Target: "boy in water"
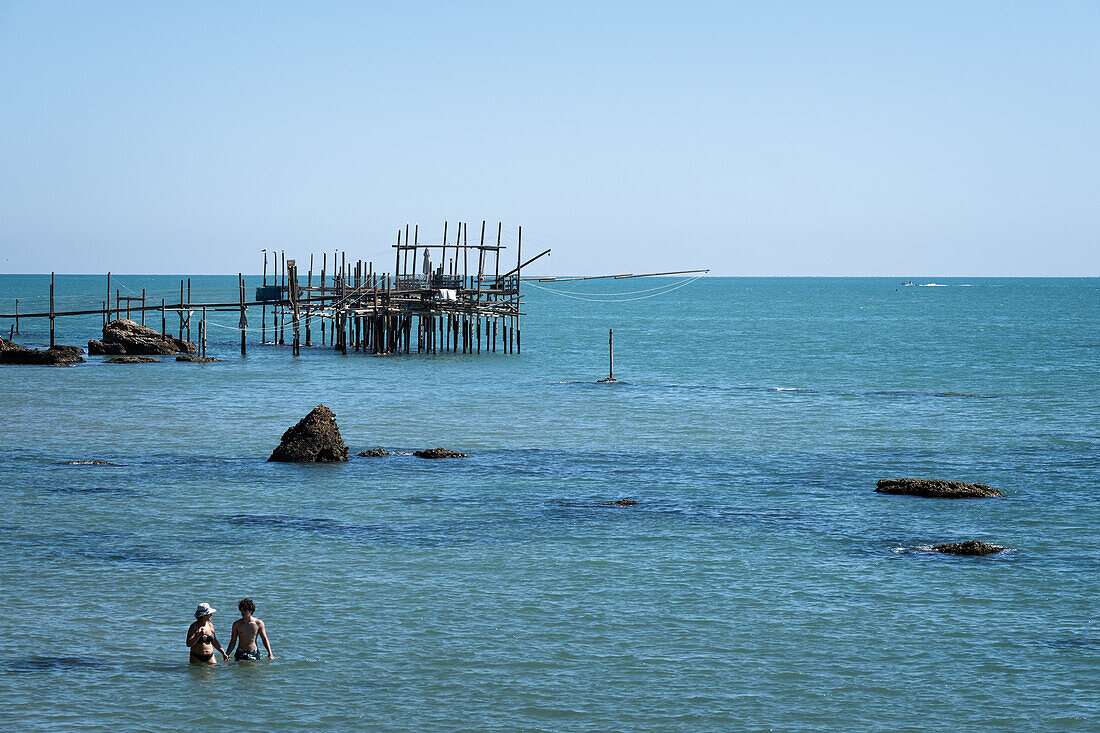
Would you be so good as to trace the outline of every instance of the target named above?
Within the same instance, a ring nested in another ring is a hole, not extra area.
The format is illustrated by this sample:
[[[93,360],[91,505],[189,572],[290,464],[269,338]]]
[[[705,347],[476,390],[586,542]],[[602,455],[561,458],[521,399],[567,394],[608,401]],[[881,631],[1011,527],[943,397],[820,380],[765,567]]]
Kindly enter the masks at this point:
[[[257,660],[261,657],[256,642],[258,636],[267,652],[268,660],[274,659],[266,633],[266,629],[263,621],[252,616],[255,606],[251,599],[245,598],[240,601],[238,605],[242,617],[233,623],[231,636],[226,653],[231,653],[239,639],[239,647],[233,656],[236,661]]]

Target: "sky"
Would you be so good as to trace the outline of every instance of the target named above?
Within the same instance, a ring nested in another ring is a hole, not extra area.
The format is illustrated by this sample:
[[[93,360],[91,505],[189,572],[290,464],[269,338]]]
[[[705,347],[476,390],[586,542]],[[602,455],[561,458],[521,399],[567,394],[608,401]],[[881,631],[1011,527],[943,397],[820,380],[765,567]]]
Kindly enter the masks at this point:
[[[422,240],[440,241],[444,220],[468,222],[471,237],[483,221],[502,222],[508,244],[522,225],[524,253],[553,248],[531,274],[601,274],[707,268],[715,275],[916,276],[1100,276],[1100,3],[1063,1],[607,2],[19,2],[0,0],[0,272],[256,273],[265,247],[297,258],[341,248],[352,257],[389,264],[398,229],[419,222]]]

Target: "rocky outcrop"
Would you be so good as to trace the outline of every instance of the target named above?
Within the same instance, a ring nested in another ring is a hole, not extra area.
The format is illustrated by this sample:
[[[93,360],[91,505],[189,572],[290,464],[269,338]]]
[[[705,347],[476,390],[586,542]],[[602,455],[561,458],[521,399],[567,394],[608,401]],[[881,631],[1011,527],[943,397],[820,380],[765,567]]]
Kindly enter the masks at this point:
[[[188,354],[175,357],[177,362],[206,363],[218,362],[222,360],[212,357],[204,357],[192,354]]]
[[[634,506],[638,504],[637,500],[625,499],[620,499],[615,501],[609,502],[597,502],[595,506]]]
[[[359,452],[357,455],[360,457],[382,457],[391,455],[389,451],[381,448],[375,448]]]
[[[44,350],[26,348],[11,341],[0,339],[0,364],[67,365],[84,362],[83,349],[74,346],[56,345]]]
[[[413,455],[420,458],[431,459],[454,458],[463,458],[468,457],[468,455],[458,452],[438,447],[414,452]]]
[[[999,552],[1005,549],[1004,547],[979,541],[970,540],[965,542],[935,545],[932,549],[938,552],[955,555],[974,556],[983,556]]]
[[[274,450],[268,460],[276,462],[341,462],[349,460],[349,451],[340,434],[334,415],[330,409],[323,405],[318,405],[304,418],[283,434],[280,445]]]
[[[875,491],[879,493],[906,495],[933,498],[945,498],[952,499],[1002,497],[1001,491],[984,484],[932,479],[900,478],[902,479],[886,479],[878,481]]]
[[[161,360],[148,356],[117,356],[105,361],[105,363],[112,364],[130,364],[153,363],[162,363]]]
[[[184,353],[189,354],[197,353],[197,347],[193,343],[158,332],[127,319],[120,319],[106,324],[103,328],[103,339],[88,341],[88,353],[95,355],[164,355]]]

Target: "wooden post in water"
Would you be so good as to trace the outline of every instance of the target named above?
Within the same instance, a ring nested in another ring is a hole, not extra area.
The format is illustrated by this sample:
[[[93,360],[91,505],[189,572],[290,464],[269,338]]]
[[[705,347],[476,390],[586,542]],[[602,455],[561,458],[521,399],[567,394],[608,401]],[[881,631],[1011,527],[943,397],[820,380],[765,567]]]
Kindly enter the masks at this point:
[[[320,277],[321,316],[320,323],[321,329],[322,345],[326,345],[326,331],[324,319],[324,313],[326,304],[325,297],[326,272],[327,264],[327,252],[324,252],[321,272]]]
[[[105,307],[104,325],[112,320],[110,319],[111,312],[109,307],[111,286],[110,281],[111,277],[111,273],[107,272],[107,285]]]
[[[305,344],[308,348],[312,346],[311,336],[312,298],[312,280],[314,257],[312,253],[310,255],[310,265],[307,277],[307,290],[308,288],[305,321]]]
[[[613,366],[614,362],[613,353],[613,329],[609,329],[609,373],[607,378],[599,380],[600,383],[608,383],[617,381],[613,375]]]
[[[261,326],[261,344],[266,343],[266,303],[262,305]],[[263,249],[264,258],[263,281],[263,285],[266,289],[267,283],[267,264],[268,266],[267,250]]]
[[[520,328],[520,318],[521,292],[520,288],[522,269],[522,226],[518,226],[517,249],[516,295],[514,330],[515,332],[515,349],[516,353],[521,353]]]
[[[165,301],[162,297],[161,311],[162,321],[162,335],[166,335],[166,316]]]
[[[177,313],[179,320],[179,333],[178,338],[183,341],[184,330],[183,332],[184,318],[183,316],[184,312],[184,282],[181,278],[180,285],[180,292],[179,309]]]
[[[291,305],[292,315],[293,343],[292,352],[293,356],[300,356],[300,329],[298,297],[298,289],[297,270],[295,260],[284,263],[287,265],[289,277],[289,296]]]
[[[242,356],[246,356],[246,330],[247,326],[245,302],[246,294],[245,283],[243,277],[243,273],[239,273],[239,297],[240,303],[239,322],[240,336],[241,342],[240,347]]]
[[[200,325],[201,355],[204,359],[206,356],[206,346],[207,338],[206,334],[207,324],[207,314],[206,307],[203,305],[202,312],[202,319]]]
[[[187,278],[187,315],[186,322],[187,340],[191,341],[190,319],[192,314],[191,309],[191,283],[190,278]]]
[[[54,279],[55,277],[53,272],[51,272],[50,293],[50,313],[49,317],[50,323],[50,347],[52,348],[55,344],[55,326],[54,322],[55,318],[54,313],[54,292],[55,288]]]
[[[15,314],[14,333],[18,335],[20,333],[19,326],[19,302],[18,297],[15,301]]]
[[[278,330],[279,334],[278,341],[279,345],[285,345],[285,308],[283,300],[283,294],[280,290],[278,325]],[[280,270],[282,279],[282,284],[284,291],[286,287],[286,265],[285,250],[280,252],[282,259],[282,266]]]
[[[141,325],[145,327],[146,315],[145,317],[146,295],[146,290],[144,287],[142,290],[142,297],[141,304],[142,302],[141,321]]]

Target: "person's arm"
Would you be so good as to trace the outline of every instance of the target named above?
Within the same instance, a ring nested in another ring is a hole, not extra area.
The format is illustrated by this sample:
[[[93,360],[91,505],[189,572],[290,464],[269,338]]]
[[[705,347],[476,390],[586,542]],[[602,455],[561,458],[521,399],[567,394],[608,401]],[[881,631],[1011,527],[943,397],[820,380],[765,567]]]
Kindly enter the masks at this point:
[[[223,650],[220,644],[216,638],[216,636],[212,631],[211,636],[211,642],[215,649],[222,653],[224,661],[228,661],[229,657],[227,653]]]
[[[186,646],[190,648],[195,646],[199,641],[199,632],[203,627],[200,625],[192,623],[188,630],[186,640]]]
[[[266,632],[266,627],[262,621],[259,624],[259,634],[262,642],[267,652],[269,660],[274,659]]]
[[[227,655],[231,654],[237,642],[238,636],[238,629],[237,622],[234,622],[231,629],[231,636],[226,652]]]

